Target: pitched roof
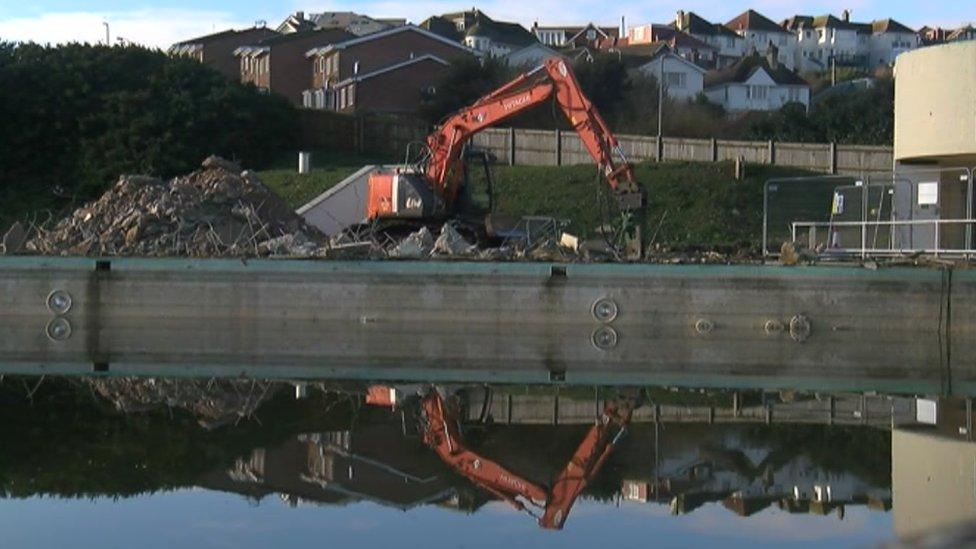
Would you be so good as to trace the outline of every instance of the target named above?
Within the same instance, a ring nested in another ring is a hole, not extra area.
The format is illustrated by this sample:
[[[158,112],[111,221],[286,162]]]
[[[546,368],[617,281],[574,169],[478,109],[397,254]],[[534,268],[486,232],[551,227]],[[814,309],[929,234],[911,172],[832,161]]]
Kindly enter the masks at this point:
[[[734,31],[753,31],[787,33],[781,26],[754,10],[749,9],[724,25]]]
[[[712,23],[706,20],[693,12],[679,12],[681,23],[681,30],[687,33],[695,35],[722,36],[732,36],[738,38],[740,36],[724,25]],[[672,26],[676,26],[673,22]]]
[[[651,41],[662,41],[667,43],[673,48],[689,48],[699,50],[717,50],[718,48],[704,42],[687,33],[666,25],[656,25],[651,25]]]
[[[812,26],[816,28],[832,28],[840,30],[861,30],[860,25],[839,19],[833,15],[829,14],[813,17]]]
[[[724,69],[708,73],[705,78],[705,87],[711,87],[731,83],[744,83],[759,69],[764,70],[774,82],[780,85],[799,85],[808,86],[809,84],[793,71],[780,64],[775,69],[771,67],[765,56],[756,54],[744,57],[740,61]]]
[[[255,45],[268,47],[295,41],[307,39],[314,37],[319,38],[328,43],[334,43],[346,40],[356,36],[342,29],[329,28],[331,29],[323,29],[284,34],[280,34],[260,41]]]
[[[794,15],[794,16],[783,21],[781,25],[784,29],[792,31],[798,30],[801,28],[812,28],[813,18],[812,16],[800,15]]]
[[[421,23],[420,27],[452,40],[461,41],[466,36],[476,36],[488,38],[495,42],[518,47],[525,47],[538,41],[535,35],[517,23],[497,21],[491,18],[479,10],[475,9],[467,11],[450,13],[431,17]],[[464,18],[464,31],[460,31],[453,21]]]
[[[330,44],[350,39],[356,36],[342,29],[322,29],[320,30],[306,31],[291,33],[279,34],[252,44],[239,47],[233,51],[234,56],[244,55],[261,54],[269,52],[273,46],[284,44],[291,42],[315,38],[322,45]]]
[[[188,45],[204,45],[233,37],[237,37],[246,38],[253,34],[256,40],[261,40],[279,34],[275,31],[265,27],[254,27],[249,29],[237,30],[231,29],[178,42],[172,47]]]
[[[663,56],[669,56],[674,59],[693,68],[701,73],[705,73],[705,70],[694,63],[674,53],[672,49],[664,42],[652,42],[654,43],[631,46],[623,46],[610,51],[618,51],[621,55],[621,59],[627,67],[631,68],[643,66]]]
[[[429,38],[474,55],[479,54],[459,42],[449,39],[425,29],[412,25],[404,25],[380,31],[363,36],[355,37],[342,41],[311,49],[306,52],[306,57],[310,57],[323,54],[342,49],[394,35],[409,32],[420,34]]]
[[[382,68],[371,72],[357,75],[348,78],[335,84],[336,88],[354,82],[359,82],[370,79],[383,74],[403,69],[416,64],[429,61],[437,63],[444,66],[449,66],[448,62],[432,54],[428,54]]]
[[[538,41],[536,37],[526,29],[517,23],[512,23],[495,21],[488,18],[482,18],[466,30],[466,36],[476,36],[489,38],[494,42],[515,46],[524,47],[532,44]]]
[[[432,16],[420,23],[420,27],[431,32],[439,35],[450,40],[461,41],[463,36],[457,29],[454,23],[442,16]]]
[[[875,33],[884,33],[888,32],[897,33],[907,33],[914,34],[917,32],[910,28],[890,18],[881,20],[877,20],[872,23],[872,31]]]

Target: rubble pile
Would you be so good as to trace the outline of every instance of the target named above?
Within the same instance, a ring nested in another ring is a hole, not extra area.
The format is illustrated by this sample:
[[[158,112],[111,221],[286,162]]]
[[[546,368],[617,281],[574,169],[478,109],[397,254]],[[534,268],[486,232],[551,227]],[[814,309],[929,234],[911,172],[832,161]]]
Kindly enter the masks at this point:
[[[236,164],[217,157],[211,157],[204,161],[202,169],[167,182],[146,176],[122,176],[116,184],[99,199],[82,207],[49,229],[39,228],[24,247],[28,252],[49,255],[229,257],[282,256],[315,257],[324,255],[327,248],[325,237],[296,214],[251,172],[241,170]]]
[[[121,377],[117,378],[86,378],[85,382],[100,396],[114,404],[115,408],[122,413],[140,413],[164,409],[182,409],[196,417],[201,426],[211,429],[230,424],[251,416],[260,406],[280,389],[281,385],[253,380],[211,380]]]

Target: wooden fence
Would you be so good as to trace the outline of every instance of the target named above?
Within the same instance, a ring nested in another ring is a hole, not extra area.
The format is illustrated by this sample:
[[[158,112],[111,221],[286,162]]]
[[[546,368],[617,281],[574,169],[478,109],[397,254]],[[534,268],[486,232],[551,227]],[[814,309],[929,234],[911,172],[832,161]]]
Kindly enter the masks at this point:
[[[834,144],[830,143],[801,143],[696,139],[664,137],[659,144],[655,136],[617,135],[622,149],[633,162],[649,160],[715,162],[742,158],[745,162],[798,168],[829,174],[860,175],[892,171],[893,151],[891,147]],[[351,116],[319,111],[303,111],[302,146],[307,149],[338,150],[403,158],[409,144],[422,142],[432,128],[422,122],[379,116]],[[492,153],[502,162],[512,165],[556,166],[592,163],[591,159],[577,134],[559,130],[497,128],[482,131],[474,137],[473,144]]]

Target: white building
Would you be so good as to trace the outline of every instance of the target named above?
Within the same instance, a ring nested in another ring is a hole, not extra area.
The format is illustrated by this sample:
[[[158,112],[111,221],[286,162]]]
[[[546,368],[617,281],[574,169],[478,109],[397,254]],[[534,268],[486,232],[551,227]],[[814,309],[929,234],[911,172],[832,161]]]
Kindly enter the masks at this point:
[[[699,65],[706,68],[715,68],[720,53],[717,48],[671,26],[654,24],[645,24],[629,28],[627,34],[627,46],[635,46],[665,44],[670,48],[671,52]]]
[[[722,70],[706,74],[704,92],[710,101],[722,105],[728,112],[759,111],[773,111],[779,109],[788,103],[796,102],[808,107],[810,103],[810,85],[794,72],[779,63],[777,57],[778,52],[773,48],[765,57],[755,54],[744,58],[734,65]]]
[[[690,100],[695,98],[704,91],[704,79],[706,72],[703,68],[674,53],[667,46],[661,46],[649,62],[635,68],[634,70],[660,80],[663,75],[664,91],[669,98],[681,100]]]
[[[880,65],[893,66],[898,55],[919,48],[923,42],[919,33],[892,19],[874,21],[871,25],[870,50],[868,54],[868,66],[875,66]]]
[[[797,41],[794,53],[794,66],[801,72],[830,70],[832,60],[839,66],[852,66],[867,68],[883,65],[891,66],[899,54],[921,47],[922,41],[919,33],[891,19],[880,20],[869,23],[851,23],[849,11],[840,18],[829,15],[816,17],[796,16],[783,22],[783,28],[793,33]]]
[[[795,35],[761,14],[750,9],[728,22],[725,26],[740,35],[745,41],[747,51],[766,52],[770,45],[775,45],[779,52],[779,62],[791,69],[795,69],[795,53],[797,45],[797,39]]]
[[[531,30],[536,37],[542,44],[552,47],[572,47],[595,46],[602,41],[613,40],[620,37],[620,29],[612,26],[598,26],[591,22],[584,26],[540,26],[536,22]]]

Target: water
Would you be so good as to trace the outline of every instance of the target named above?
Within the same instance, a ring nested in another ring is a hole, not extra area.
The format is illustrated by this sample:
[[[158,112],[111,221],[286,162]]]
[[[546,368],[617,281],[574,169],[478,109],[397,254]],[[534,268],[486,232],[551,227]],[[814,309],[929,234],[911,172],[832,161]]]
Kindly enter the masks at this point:
[[[0,547],[280,547],[335,546],[378,547],[427,545],[433,547],[591,547],[608,543],[663,547],[714,546],[874,546],[946,529],[949,523],[975,519],[976,447],[970,440],[971,420],[961,397],[922,401],[910,396],[644,388],[439,385],[464,425],[459,439],[483,459],[496,461],[523,480],[547,490],[586,436],[605,403],[641,400],[622,438],[572,508],[561,531],[541,529],[537,518],[512,507],[452,469],[422,440],[421,385],[400,386],[398,408],[365,405],[365,383],[325,381],[297,385],[284,381],[6,377],[0,384],[0,431],[7,444],[0,461]]]

